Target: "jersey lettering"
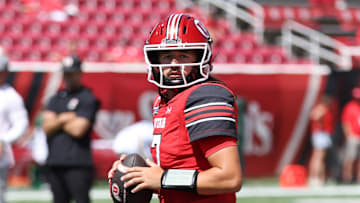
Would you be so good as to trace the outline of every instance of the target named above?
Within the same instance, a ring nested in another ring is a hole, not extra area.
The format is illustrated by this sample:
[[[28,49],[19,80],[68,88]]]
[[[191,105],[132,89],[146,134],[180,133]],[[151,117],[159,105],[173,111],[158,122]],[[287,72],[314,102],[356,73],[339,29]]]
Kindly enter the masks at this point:
[[[157,163],[160,167],[160,150],[161,138],[161,134],[155,134],[154,133],[152,142],[151,147],[154,148],[156,147],[156,157]]]
[[[166,118],[164,117],[160,118],[155,118],[154,121],[154,128],[165,128],[166,120]]]

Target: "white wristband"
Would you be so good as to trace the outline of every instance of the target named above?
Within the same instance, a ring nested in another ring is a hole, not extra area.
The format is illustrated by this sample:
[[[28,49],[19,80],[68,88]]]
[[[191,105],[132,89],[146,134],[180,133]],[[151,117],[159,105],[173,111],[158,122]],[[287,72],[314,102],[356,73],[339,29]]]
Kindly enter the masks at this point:
[[[186,191],[191,192],[195,192],[196,194],[196,189],[197,177],[199,172],[197,170],[193,170],[173,169],[167,169],[163,174],[161,180],[161,188],[164,189],[174,189]]]

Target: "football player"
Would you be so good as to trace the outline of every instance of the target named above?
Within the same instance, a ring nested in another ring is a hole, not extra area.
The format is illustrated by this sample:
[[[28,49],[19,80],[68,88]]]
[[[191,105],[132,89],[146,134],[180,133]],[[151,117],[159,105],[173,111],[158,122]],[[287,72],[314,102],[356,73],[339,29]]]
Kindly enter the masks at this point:
[[[242,183],[242,175],[237,146],[237,107],[233,92],[220,81],[213,78],[210,74],[212,67],[212,51],[211,47],[212,41],[208,31],[200,21],[186,14],[173,14],[156,25],[152,31],[144,47],[145,59],[149,66],[148,71],[148,80],[159,87],[159,95],[155,98],[153,106],[153,140],[151,146],[151,151],[154,162],[147,160],[148,167],[135,167],[127,169],[122,179],[125,183],[125,187],[136,186],[131,192],[136,192],[145,188],[157,191],[161,203],[187,203],[194,202],[219,203],[232,203],[236,202],[235,192],[240,190]],[[124,156],[115,162],[109,173],[109,179],[112,178],[113,173],[124,158]]]

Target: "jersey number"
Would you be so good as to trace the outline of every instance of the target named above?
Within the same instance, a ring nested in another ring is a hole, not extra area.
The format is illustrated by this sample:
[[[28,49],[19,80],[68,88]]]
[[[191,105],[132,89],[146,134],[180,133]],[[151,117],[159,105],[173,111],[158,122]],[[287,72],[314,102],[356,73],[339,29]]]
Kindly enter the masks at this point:
[[[154,148],[156,147],[156,155],[157,165],[160,166],[160,150],[161,138],[161,134],[155,134],[154,133],[152,142],[151,147]]]

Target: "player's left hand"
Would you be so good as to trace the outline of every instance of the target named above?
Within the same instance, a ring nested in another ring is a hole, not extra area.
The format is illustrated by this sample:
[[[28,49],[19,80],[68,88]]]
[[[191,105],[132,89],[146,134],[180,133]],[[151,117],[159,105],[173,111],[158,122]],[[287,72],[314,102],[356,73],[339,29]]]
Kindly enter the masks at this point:
[[[121,180],[126,182],[124,186],[127,188],[133,185],[137,185],[136,186],[131,192],[135,193],[144,189],[148,189],[157,190],[161,188],[161,177],[164,171],[164,170],[155,163],[152,161],[148,159],[146,159],[146,163],[150,166],[148,167],[133,167],[128,169],[126,173],[126,175],[122,176]]]
[[[108,175],[108,180],[110,181],[113,177],[114,174],[116,170],[119,170],[119,164],[120,166],[123,160],[124,160],[127,155],[125,154],[121,154],[119,160],[115,161],[113,164],[112,168],[109,170]],[[127,171],[122,171],[120,172],[124,173]],[[125,169],[125,167],[120,167],[123,169]]]

